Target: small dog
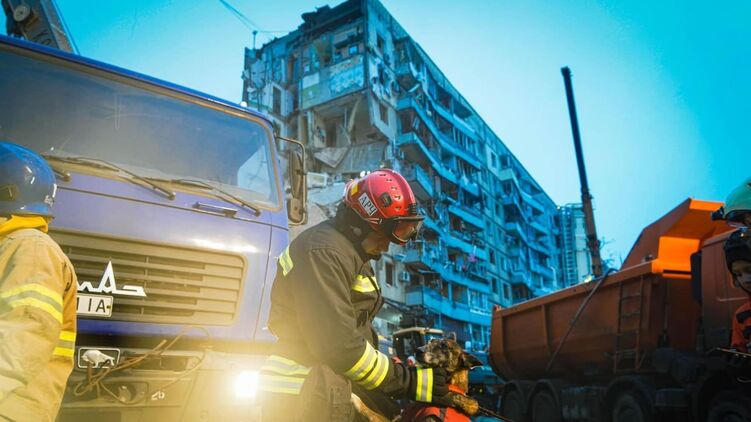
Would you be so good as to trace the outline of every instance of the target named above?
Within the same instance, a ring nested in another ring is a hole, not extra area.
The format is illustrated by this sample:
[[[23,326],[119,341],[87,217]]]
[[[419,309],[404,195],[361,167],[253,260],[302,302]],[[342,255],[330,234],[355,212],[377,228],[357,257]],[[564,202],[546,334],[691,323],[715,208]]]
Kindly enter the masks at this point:
[[[448,392],[452,407],[458,409],[470,416],[476,415],[479,411],[479,405],[477,401],[465,395],[469,388],[469,370],[482,364],[480,360],[472,354],[465,352],[456,341],[449,339],[433,339],[426,345],[419,348],[416,358],[419,363],[432,367],[443,368],[449,374],[448,384],[466,393],[462,394],[452,391]],[[418,406],[430,406],[425,403]]]
[[[455,340],[448,339],[433,339],[426,345],[419,348],[416,358],[419,363],[431,367],[443,368],[449,374],[448,384],[455,386],[459,390],[466,392],[469,387],[469,370],[482,364],[477,357],[464,351]],[[449,395],[451,406],[470,416],[476,415],[479,411],[479,405],[477,401],[466,395],[451,391]],[[356,395],[352,394],[352,403],[358,413],[371,422],[394,422],[367,407]],[[431,406],[430,404],[414,402],[411,406]],[[404,422],[424,422],[425,418],[413,421],[404,420]],[[393,421],[398,421],[402,418],[398,416]]]

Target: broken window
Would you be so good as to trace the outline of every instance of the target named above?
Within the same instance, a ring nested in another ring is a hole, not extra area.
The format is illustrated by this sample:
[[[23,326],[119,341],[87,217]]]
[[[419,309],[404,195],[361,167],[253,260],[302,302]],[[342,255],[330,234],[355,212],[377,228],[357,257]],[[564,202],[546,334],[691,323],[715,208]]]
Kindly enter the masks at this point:
[[[379,110],[380,120],[387,125],[389,124],[388,114],[388,110],[386,106],[382,103],[379,102]]]
[[[376,34],[376,42],[378,50],[383,53],[385,52],[385,42],[383,38],[382,38],[380,34]]]
[[[508,155],[504,155],[500,157],[500,164],[502,169],[505,169],[510,167],[510,158]]]
[[[393,286],[394,284],[394,269],[393,264],[389,263],[391,262],[386,262],[385,265],[385,277],[386,285],[389,286]]]
[[[355,43],[356,44],[351,44],[348,49],[348,55],[351,56],[359,53],[359,44]]]
[[[281,115],[281,100],[282,94],[280,89],[276,87],[273,87],[273,104],[272,109],[273,113],[280,115]]]

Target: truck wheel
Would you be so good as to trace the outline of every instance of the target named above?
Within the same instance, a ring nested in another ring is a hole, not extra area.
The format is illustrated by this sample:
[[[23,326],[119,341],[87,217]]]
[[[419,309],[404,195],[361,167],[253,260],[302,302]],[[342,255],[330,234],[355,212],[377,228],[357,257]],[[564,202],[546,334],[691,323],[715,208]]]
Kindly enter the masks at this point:
[[[504,395],[501,404],[501,415],[506,417],[516,422],[523,422],[527,419],[524,416],[524,410],[525,408],[523,395],[518,391],[513,390]]]
[[[612,422],[651,422],[653,419],[649,407],[641,396],[636,393],[629,391],[620,393],[614,403],[612,410]]]
[[[710,405],[707,422],[744,422],[751,421],[751,400],[748,396],[736,391],[723,391],[715,397]]]
[[[531,412],[532,418],[532,422],[560,422],[562,419],[560,410],[553,395],[548,391],[543,390],[538,392],[533,398]]]

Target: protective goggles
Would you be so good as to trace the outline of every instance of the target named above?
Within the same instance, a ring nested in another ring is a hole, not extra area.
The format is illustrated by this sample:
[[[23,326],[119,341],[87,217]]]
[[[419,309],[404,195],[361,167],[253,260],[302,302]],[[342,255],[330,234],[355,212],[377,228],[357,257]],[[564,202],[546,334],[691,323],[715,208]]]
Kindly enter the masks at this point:
[[[382,219],[379,225],[381,227],[382,233],[389,235],[393,243],[401,244],[405,244],[416,237],[423,224],[424,216],[418,215],[416,216],[398,217],[387,219]]]

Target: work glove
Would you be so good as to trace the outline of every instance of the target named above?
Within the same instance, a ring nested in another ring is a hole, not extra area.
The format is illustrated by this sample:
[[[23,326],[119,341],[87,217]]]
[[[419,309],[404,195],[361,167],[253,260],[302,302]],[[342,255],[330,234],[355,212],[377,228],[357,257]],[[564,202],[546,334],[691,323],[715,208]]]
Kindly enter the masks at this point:
[[[434,368],[416,366],[408,368],[410,375],[410,381],[407,398],[420,402],[432,403],[444,406],[450,406],[451,402],[448,394],[449,392],[447,379],[448,377],[447,372],[441,368]]]

